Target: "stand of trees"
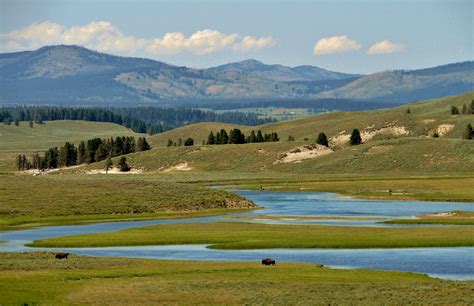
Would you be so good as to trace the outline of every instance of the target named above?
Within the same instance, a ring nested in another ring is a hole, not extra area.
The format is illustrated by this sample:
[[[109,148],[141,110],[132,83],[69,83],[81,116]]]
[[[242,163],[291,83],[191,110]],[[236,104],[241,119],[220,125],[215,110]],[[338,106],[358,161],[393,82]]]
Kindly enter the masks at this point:
[[[13,121],[16,125],[20,121],[30,121],[30,127],[34,121],[37,124],[42,124],[47,120],[79,120],[103,122],[115,123],[129,128],[138,133],[147,133],[151,135],[163,132],[183,125],[202,122],[221,122],[248,125],[257,125],[272,122],[272,118],[258,118],[258,115],[254,113],[234,112],[216,113],[212,111],[205,111],[197,109],[187,108],[168,108],[146,107],[120,108],[102,108],[68,107],[30,106],[19,106],[15,107],[3,107],[0,111],[0,122],[10,125]]]
[[[62,147],[53,147],[44,152],[42,156],[37,153],[34,154],[31,162],[27,159],[25,155],[18,155],[16,159],[16,165],[19,170],[37,169],[41,170],[48,169],[52,169],[60,167],[66,167],[78,164],[98,162],[112,157],[123,155],[135,152],[150,150],[151,148],[145,138],[139,137],[137,141],[132,137],[124,137],[119,137],[107,139],[94,138],[80,143],[78,147],[71,143],[67,142]]]
[[[232,144],[256,143],[259,142],[275,142],[279,141],[278,133],[274,132],[269,134],[265,133],[264,135],[259,129],[256,133],[253,129],[247,138],[241,131],[240,129],[231,129],[228,134],[223,128],[215,134],[212,131],[208,136],[207,145]]]

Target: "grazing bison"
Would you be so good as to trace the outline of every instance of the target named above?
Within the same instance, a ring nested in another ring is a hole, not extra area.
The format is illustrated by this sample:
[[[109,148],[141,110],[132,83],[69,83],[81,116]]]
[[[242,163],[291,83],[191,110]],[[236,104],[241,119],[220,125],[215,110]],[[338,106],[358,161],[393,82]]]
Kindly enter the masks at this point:
[[[270,258],[266,258],[262,260],[262,265],[276,265],[276,264],[275,260],[274,260]]]
[[[61,253],[56,253],[55,256],[56,259],[61,259],[66,258],[67,260],[69,253],[59,252]]]

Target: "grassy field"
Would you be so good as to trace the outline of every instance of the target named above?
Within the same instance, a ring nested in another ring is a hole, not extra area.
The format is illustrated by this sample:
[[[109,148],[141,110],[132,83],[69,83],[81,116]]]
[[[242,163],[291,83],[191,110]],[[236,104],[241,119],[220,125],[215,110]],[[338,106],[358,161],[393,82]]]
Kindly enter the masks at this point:
[[[125,127],[116,124],[99,122],[60,120],[58,121],[46,121],[45,124],[39,125],[35,124],[33,128],[29,127],[28,122],[20,122],[20,126],[0,124],[0,129],[1,151],[6,152],[10,151],[15,152],[23,151],[27,152],[44,150],[54,146],[63,145],[66,141],[77,144],[81,141],[96,137],[105,138],[120,136],[143,136],[145,135],[136,133]]]
[[[150,226],[125,230],[109,233],[78,235],[47,239],[34,242],[31,246],[40,247],[90,247],[113,246],[142,245],[202,244],[212,244],[211,248],[222,249],[253,249],[276,248],[389,248],[424,247],[474,246],[474,227],[432,228],[386,228],[364,227],[322,226],[312,225],[278,225],[247,223],[226,223],[196,223]]]
[[[343,148],[332,153],[312,158],[289,163],[282,163],[278,162],[281,157],[297,148],[303,147],[306,143],[290,142],[268,143],[237,145],[226,145],[183,147],[158,147],[146,152],[130,155],[129,161],[134,167],[143,168],[147,171],[161,171],[182,163],[187,163],[191,170],[198,172],[208,171],[213,172],[230,171],[236,173],[251,172],[260,177],[298,177],[303,174],[316,178],[334,175],[343,176],[382,176],[386,177],[420,175],[450,175],[457,174],[472,175],[474,171],[474,145],[472,141],[459,139],[437,138],[405,138],[375,141],[357,146]]]
[[[134,136],[139,137],[148,135],[135,133],[131,130],[117,124],[97,122],[62,120],[58,121],[47,121],[41,125],[34,124],[33,128],[30,128],[28,122],[20,122],[20,126],[0,124],[0,172],[15,170],[15,159],[18,154],[25,154],[28,156],[35,152],[41,152],[50,148],[50,147],[64,145],[65,142],[71,142],[77,145],[80,141],[90,139],[95,137],[106,138],[121,136]]]
[[[376,131],[384,127],[393,126],[403,127],[410,133],[406,136],[429,136],[442,125],[452,125],[452,128],[442,133],[441,137],[460,138],[468,122],[472,124],[474,120],[472,115],[466,115],[450,116],[451,104],[461,109],[463,104],[469,104],[474,98],[474,91],[462,95],[409,104],[394,108],[371,111],[355,112],[337,112],[327,113],[295,120],[286,121],[254,127],[239,127],[245,133],[249,133],[253,129],[261,129],[264,133],[277,132],[283,142],[291,135],[301,142],[306,138],[313,142],[320,132],[325,132],[329,138],[341,134],[348,134],[356,127],[362,132]],[[174,139],[192,137],[200,144],[208,135],[210,131],[216,131],[221,126],[228,130],[234,126],[215,123],[200,123],[158,134],[150,138],[153,143],[159,145],[165,145],[168,138]],[[388,133],[381,133],[373,139],[387,139],[400,136],[392,135]],[[407,114],[408,107],[412,113]]]
[[[232,212],[236,209],[246,209],[254,207],[252,203],[237,195],[220,190],[209,189],[198,185],[192,185],[169,182],[144,180],[139,175],[46,175],[38,176],[5,174],[0,176],[0,230],[6,230],[19,227],[94,221],[101,221],[127,219],[136,219],[170,217],[197,216],[198,210],[203,215],[223,213],[227,209]],[[165,214],[177,212],[181,214]]]
[[[52,253],[36,252],[32,253],[0,253],[0,304],[136,304],[239,304],[355,304],[364,305],[387,304],[474,304],[474,282],[455,282],[433,279],[420,274],[363,270],[340,270],[321,267],[317,265],[280,263],[276,266],[266,267],[258,263],[160,261],[154,260],[106,258],[71,255],[67,260],[57,261]]]

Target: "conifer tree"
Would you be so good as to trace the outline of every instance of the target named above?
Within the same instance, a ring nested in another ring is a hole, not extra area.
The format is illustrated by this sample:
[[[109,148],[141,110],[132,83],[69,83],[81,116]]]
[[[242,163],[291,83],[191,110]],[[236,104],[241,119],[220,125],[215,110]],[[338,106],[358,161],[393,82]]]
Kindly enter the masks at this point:
[[[207,145],[212,145],[216,144],[216,139],[212,131],[211,131],[208,136],[207,143]]]
[[[326,135],[324,134],[326,133],[320,132],[316,140],[316,143],[327,147],[329,146],[328,140]]]
[[[82,164],[86,162],[86,157],[87,159],[86,152],[86,146],[84,141],[81,141],[81,142],[78,147],[78,164]]]
[[[468,124],[464,132],[463,133],[462,138],[465,139],[473,139],[474,135],[474,132],[471,124]]]
[[[452,107],[451,105],[451,115],[459,115],[459,111],[457,107],[453,105]]]
[[[186,139],[184,143],[184,146],[192,146],[194,145],[194,141],[192,137],[191,139],[190,137]]]
[[[258,129],[256,140],[256,142],[264,142],[264,138],[261,131],[259,130]]]
[[[118,163],[120,170],[120,171],[125,172],[129,171],[130,169],[130,168],[127,163],[126,161],[126,157],[124,156],[122,156],[119,161]]]
[[[254,130],[252,130],[248,139],[248,142],[251,143],[257,142],[257,137]]]
[[[113,163],[110,155],[109,155],[106,160],[105,169],[107,175],[109,169],[113,166]]]
[[[221,129],[220,134],[220,144],[228,144],[229,142],[229,137],[227,133],[224,129]]]
[[[350,137],[350,145],[358,145],[362,143],[362,141],[359,130],[358,129],[354,129]]]
[[[19,171],[22,170],[24,170],[23,166],[23,162],[22,157],[21,155],[17,155],[16,160],[16,165]]]

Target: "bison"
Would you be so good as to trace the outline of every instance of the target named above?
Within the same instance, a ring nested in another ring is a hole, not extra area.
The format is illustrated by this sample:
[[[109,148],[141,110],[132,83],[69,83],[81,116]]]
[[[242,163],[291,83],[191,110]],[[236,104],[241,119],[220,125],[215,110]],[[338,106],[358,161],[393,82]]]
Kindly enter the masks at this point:
[[[61,253],[56,253],[55,256],[56,259],[63,259],[63,258],[67,259],[69,254],[70,253],[59,252]]]
[[[276,265],[276,264],[275,260],[274,260],[270,258],[266,258],[262,260],[262,265]]]

